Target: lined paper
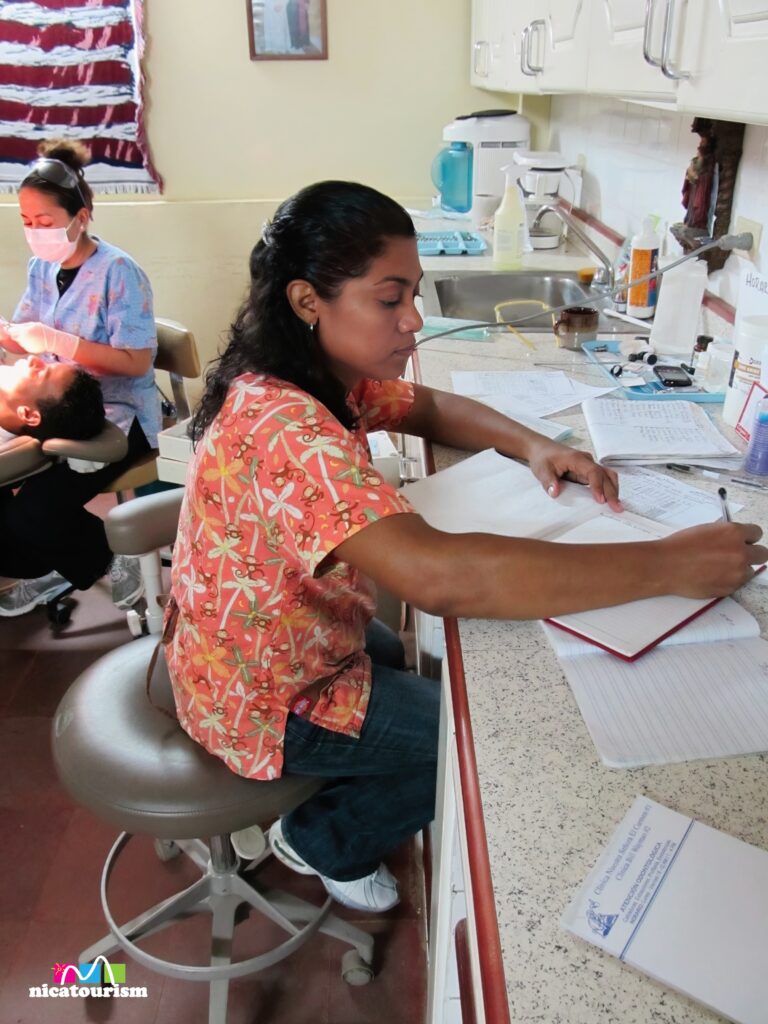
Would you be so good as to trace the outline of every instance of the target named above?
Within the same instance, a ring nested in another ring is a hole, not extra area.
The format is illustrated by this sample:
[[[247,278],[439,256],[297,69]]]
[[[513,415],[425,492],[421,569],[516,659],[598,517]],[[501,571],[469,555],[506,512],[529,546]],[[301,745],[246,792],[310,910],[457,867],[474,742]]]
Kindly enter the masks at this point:
[[[688,644],[655,649],[636,662],[626,663],[599,652],[564,658],[560,662],[601,759],[607,766],[627,768],[768,751],[768,642],[755,638],[697,644]]]
[[[583,411],[598,461],[607,464],[658,463],[678,460],[694,464],[709,459],[727,457],[726,464],[740,464],[743,456],[717,429],[699,405],[685,401],[666,402],[662,401],[631,402],[613,399],[591,399],[584,402]]]

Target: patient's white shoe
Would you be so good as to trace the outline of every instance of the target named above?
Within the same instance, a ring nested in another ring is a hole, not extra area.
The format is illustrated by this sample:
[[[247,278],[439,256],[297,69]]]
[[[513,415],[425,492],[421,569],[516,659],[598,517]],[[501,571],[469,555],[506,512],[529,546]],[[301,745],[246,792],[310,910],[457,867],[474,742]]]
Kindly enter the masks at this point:
[[[361,878],[348,881],[338,881],[322,875],[303,860],[288,842],[283,833],[280,818],[269,829],[269,843],[275,857],[288,867],[301,874],[318,876],[329,894],[338,902],[347,907],[357,910],[379,912],[387,911],[398,904],[399,898],[397,880],[382,862],[375,872]]]
[[[22,615],[32,610],[37,606],[46,603],[71,586],[69,582],[57,572],[52,572],[38,579],[28,580],[20,580],[12,587],[0,594],[0,617],[14,617]]]

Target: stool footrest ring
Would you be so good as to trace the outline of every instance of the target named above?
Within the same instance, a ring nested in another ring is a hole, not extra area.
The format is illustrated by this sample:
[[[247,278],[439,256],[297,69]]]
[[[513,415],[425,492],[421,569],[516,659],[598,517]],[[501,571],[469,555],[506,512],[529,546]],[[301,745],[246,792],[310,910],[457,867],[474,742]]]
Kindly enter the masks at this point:
[[[107,896],[108,883],[117,859],[131,838],[131,834],[122,832],[111,849],[103,867],[100,887],[102,908],[111,933],[119,946],[135,960],[150,969],[167,976],[209,983],[243,977],[273,965],[288,956],[305,943],[318,930],[329,911],[332,901],[330,896],[319,909],[285,894],[270,893],[271,903],[235,872],[213,873],[210,867],[199,881],[122,927],[116,923],[109,907]],[[127,928],[141,937],[189,914],[206,911],[213,913],[214,905],[228,902],[232,920],[238,905],[245,902],[292,933],[290,938],[267,952],[242,961],[206,966],[179,964],[154,956],[141,949],[126,933]],[[302,928],[296,928],[289,916],[308,921]],[[280,899],[285,915],[275,908],[276,897]],[[222,893],[222,881],[228,892]]]

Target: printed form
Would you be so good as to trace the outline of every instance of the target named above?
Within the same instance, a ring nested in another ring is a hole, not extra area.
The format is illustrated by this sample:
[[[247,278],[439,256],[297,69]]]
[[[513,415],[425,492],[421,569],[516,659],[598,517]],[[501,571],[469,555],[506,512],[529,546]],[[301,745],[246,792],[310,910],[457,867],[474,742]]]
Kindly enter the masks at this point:
[[[640,795],[615,832],[582,888],[561,919],[562,927],[663,983],[695,999],[739,1024],[764,1024],[768,1018],[768,852],[669,809]]]

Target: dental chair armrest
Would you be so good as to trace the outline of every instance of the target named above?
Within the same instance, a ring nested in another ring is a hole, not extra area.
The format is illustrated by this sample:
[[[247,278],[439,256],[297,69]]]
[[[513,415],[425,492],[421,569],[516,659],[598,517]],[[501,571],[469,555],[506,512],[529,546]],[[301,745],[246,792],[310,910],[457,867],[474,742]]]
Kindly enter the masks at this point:
[[[151,552],[174,542],[176,535],[181,503],[185,490],[181,488],[139,497],[110,509],[105,521],[107,539],[112,552],[128,555],[139,555]]]
[[[50,466],[54,462],[53,457],[45,454],[40,441],[30,436],[17,436],[0,445],[0,487],[13,484]]]
[[[127,456],[128,442],[126,434],[116,425],[108,421],[100,433],[87,441],[56,438],[48,439],[41,444],[44,454],[65,458],[71,458],[100,463],[111,463],[118,462]]]

